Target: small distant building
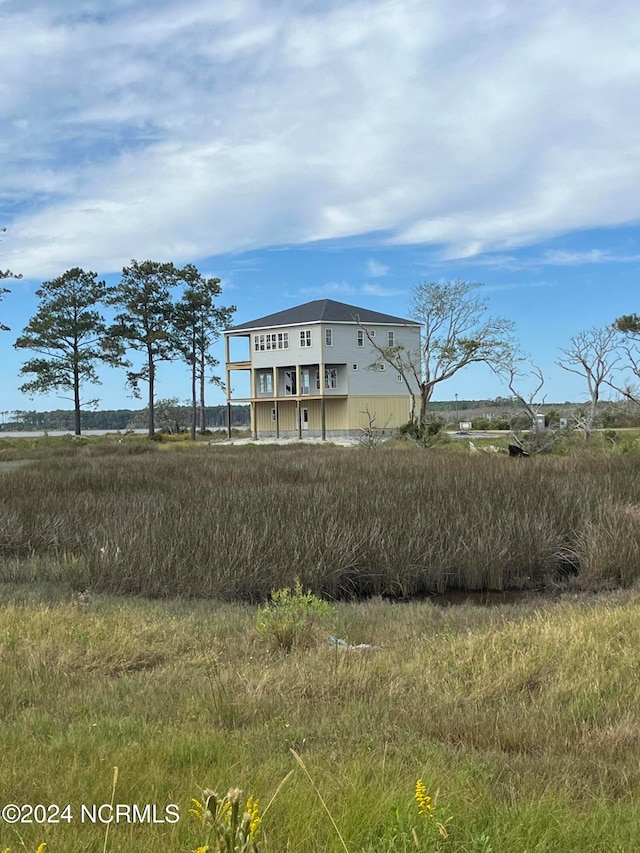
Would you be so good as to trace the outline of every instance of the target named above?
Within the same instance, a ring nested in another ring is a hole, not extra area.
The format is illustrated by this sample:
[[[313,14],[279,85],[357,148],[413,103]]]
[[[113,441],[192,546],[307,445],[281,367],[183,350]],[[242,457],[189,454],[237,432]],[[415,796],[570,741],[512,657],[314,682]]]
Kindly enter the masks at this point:
[[[420,347],[420,326],[417,322],[327,299],[310,302],[235,326],[224,333],[225,347],[227,404],[250,403],[253,437],[284,437],[357,435],[370,424],[367,413],[375,418],[375,427],[397,428],[409,420],[411,407],[411,396],[400,373],[380,359],[370,340],[383,347],[400,346],[417,355]],[[236,396],[233,390],[234,375],[239,371],[248,373],[249,385],[248,396]],[[241,360],[231,360],[231,348],[237,349],[237,338],[246,338]]]
[[[539,432],[544,432],[546,425],[546,419],[544,413],[538,413],[534,415],[533,423],[533,427],[534,431]]]

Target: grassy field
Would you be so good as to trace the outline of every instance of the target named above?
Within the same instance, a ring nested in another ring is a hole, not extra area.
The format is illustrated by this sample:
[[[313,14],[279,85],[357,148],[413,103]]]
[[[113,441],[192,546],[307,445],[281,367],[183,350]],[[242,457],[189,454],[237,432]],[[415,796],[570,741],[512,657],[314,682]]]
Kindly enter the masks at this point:
[[[55,824],[0,824],[0,850],[34,852],[45,841],[47,853],[192,852],[211,842],[189,809],[207,786],[223,794],[236,786],[258,799],[262,813],[260,853],[407,853],[418,850],[463,853],[633,853],[640,848],[640,534],[639,457],[586,452],[565,457],[522,460],[444,452],[287,448],[166,447],[138,440],[0,444],[0,803],[69,804],[71,820]],[[296,578],[336,602],[325,627],[307,647],[279,650],[256,628],[257,606],[273,587],[291,586]],[[111,803],[155,805],[160,820],[168,803],[180,810],[177,822],[101,824],[80,821],[81,807]],[[441,606],[447,598],[402,599],[403,594],[461,588],[526,590],[493,606]],[[331,634],[380,649],[344,652],[326,641]],[[421,809],[413,794],[420,779],[432,801]],[[92,592],[86,603],[77,594],[88,585]]]
[[[275,652],[257,631],[255,607],[201,602],[154,602],[98,596],[84,608],[66,599],[61,589],[4,585],[1,589],[0,656],[1,802],[71,805],[74,821],[55,825],[0,826],[0,848],[34,851],[45,840],[48,853],[87,851],[191,851],[206,843],[197,820],[189,814],[190,799],[207,786],[223,792],[236,785],[257,798],[263,810],[288,772],[294,770],[263,818],[260,849],[272,853],[452,851],[505,853],[543,851],[637,851],[640,820],[640,593],[634,590],[553,601],[533,597],[511,605],[442,607],[430,601],[395,604],[380,600],[336,606],[329,629],[352,643],[374,643],[380,651],[342,652],[322,641],[314,648]],[[181,819],[175,824],[112,824],[105,849],[105,826],[79,823],[80,805],[111,802],[113,766],[120,768],[114,803],[157,804],[159,816],[167,803],[177,803]],[[413,792],[419,778],[436,800],[435,816],[419,815]],[[317,791],[291,754],[297,751]],[[340,840],[318,792],[342,836]]]
[[[0,581],[65,581],[71,590],[89,587],[102,593],[215,598],[256,602],[265,598],[273,587],[290,586],[297,575],[313,591],[335,600],[376,595],[403,597],[455,588],[474,589],[539,588],[572,579],[583,588],[634,584],[640,573],[640,453],[598,453],[516,460],[496,454],[303,447],[229,447],[174,445],[169,448],[140,440],[78,444],[67,441],[13,447],[0,445]]]

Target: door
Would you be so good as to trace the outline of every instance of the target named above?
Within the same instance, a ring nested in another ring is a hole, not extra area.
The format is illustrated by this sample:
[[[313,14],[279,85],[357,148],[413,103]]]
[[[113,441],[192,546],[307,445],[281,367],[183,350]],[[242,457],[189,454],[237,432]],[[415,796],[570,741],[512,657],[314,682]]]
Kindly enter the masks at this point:
[[[301,408],[301,427],[304,431],[309,429],[309,416],[307,408]]]
[[[284,388],[286,396],[296,396],[296,370],[284,370]]]

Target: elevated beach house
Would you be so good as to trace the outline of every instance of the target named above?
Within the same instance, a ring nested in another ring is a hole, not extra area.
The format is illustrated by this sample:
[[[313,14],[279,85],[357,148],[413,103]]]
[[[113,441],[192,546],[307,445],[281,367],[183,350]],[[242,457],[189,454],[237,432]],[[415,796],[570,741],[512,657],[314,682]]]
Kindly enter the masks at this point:
[[[316,436],[324,438],[354,434],[369,426],[369,417],[375,418],[375,427],[397,428],[409,420],[411,397],[401,375],[391,366],[381,362],[372,342],[381,347],[400,346],[411,352],[419,351],[421,327],[416,322],[327,299],[314,301],[235,326],[225,332],[225,348],[227,403],[250,403],[252,432],[255,438]],[[241,391],[234,391],[234,382],[244,387]]]

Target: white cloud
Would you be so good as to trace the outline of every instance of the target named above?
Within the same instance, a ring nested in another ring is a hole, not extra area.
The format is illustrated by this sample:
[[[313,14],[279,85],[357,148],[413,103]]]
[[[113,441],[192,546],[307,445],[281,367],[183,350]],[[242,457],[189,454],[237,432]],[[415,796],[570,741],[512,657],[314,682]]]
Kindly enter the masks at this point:
[[[381,242],[444,245],[443,257],[471,259],[486,251],[501,252],[575,229],[614,225],[640,220],[640,116],[636,108],[640,61],[634,34],[640,30],[640,6],[627,0],[608,3],[541,0],[536,4],[461,1],[454,16],[447,0],[343,0],[339,2],[243,0],[227,3],[122,0],[108,4],[70,0],[61,6],[40,0],[6,0],[0,6],[0,105],[6,128],[0,146],[2,224],[9,224],[13,253],[5,261],[33,276],[51,275],[77,263],[108,273],[137,256],[193,261],[223,252],[379,232]]]
[[[303,295],[311,295],[324,297],[345,296],[355,295],[358,291],[355,287],[345,282],[328,282],[318,286],[301,289],[297,292]]]
[[[330,298],[337,297],[354,296],[393,297],[406,294],[406,291],[398,289],[386,288],[379,285],[366,283],[357,287],[343,281],[344,282],[328,282],[318,286],[300,289],[298,293],[304,295],[313,295],[317,297],[325,297]]]
[[[379,277],[383,277],[387,276],[389,271],[389,267],[383,263],[379,262],[374,259],[370,259],[367,263],[367,271],[368,275],[375,278]]]
[[[407,292],[400,289],[385,288],[377,284],[364,284],[361,289],[362,294],[370,296],[389,297],[401,295]]]
[[[458,267],[461,263],[473,267],[489,267],[514,271],[530,269],[536,269],[546,266],[555,266],[559,267],[580,266],[609,263],[637,263],[640,259],[640,255],[594,248],[587,250],[579,251],[571,250],[549,249],[539,254],[520,256],[509,254],[493,253],[470,256],[456,260]],[[431,260],[429,265],[437,267],[438,261]]]
[[[637,263],[640,259],[640,255],[619,253],[597,249],[592,249],[588,251],[547,250],[543,255],[541,262],[548,265],[561,266],[576,266],[592,264],[611,263]]]
[[[549,287],[554,287],[556,283],[545,281],[529,281],[531,282],[517,283],[510,283],[491,285],[483,285],[482,288],[484,292],[494,292],[516,290],[531,289]]]

